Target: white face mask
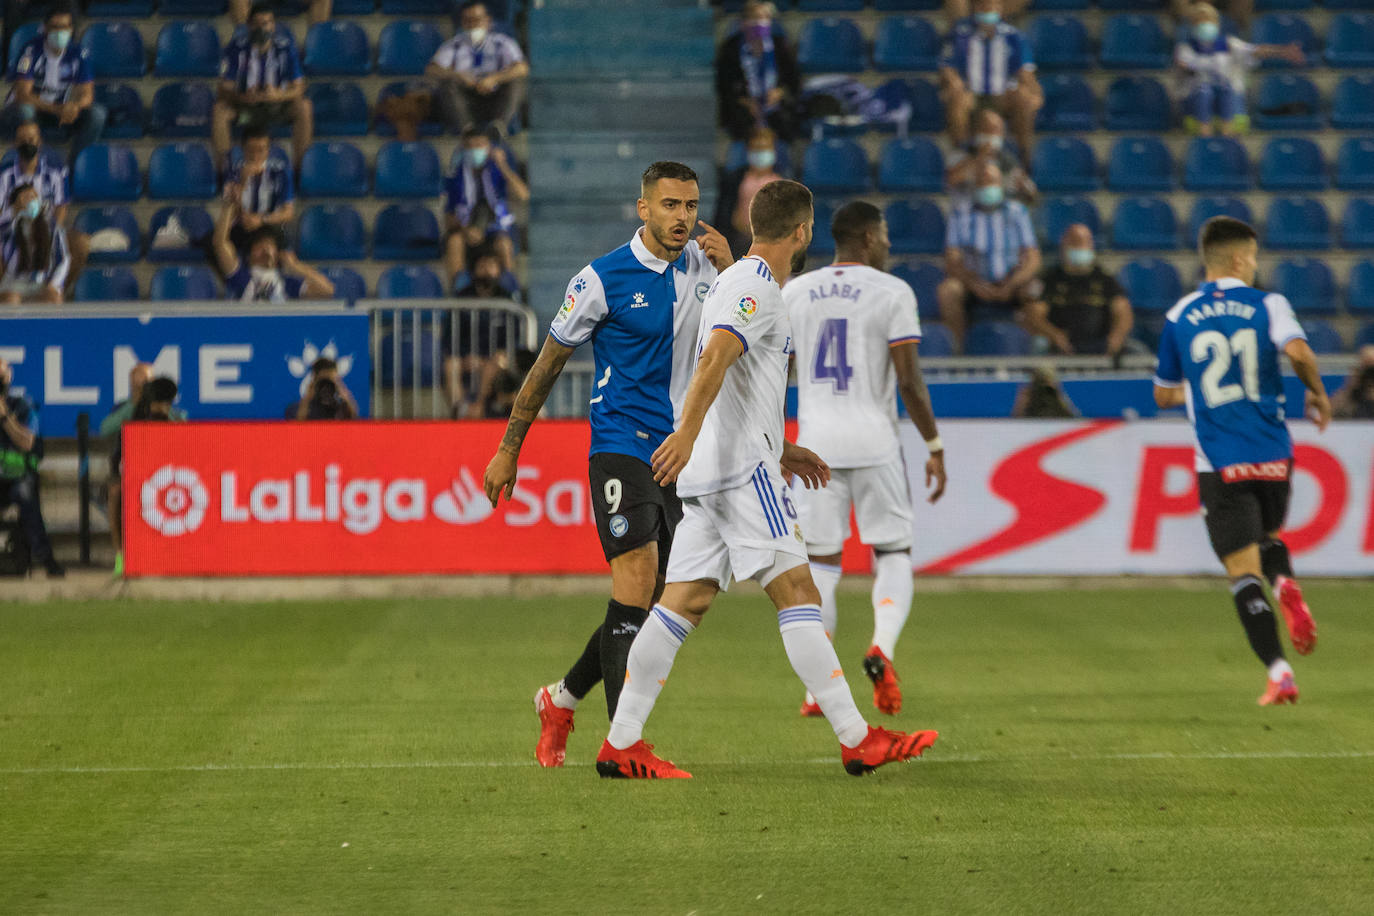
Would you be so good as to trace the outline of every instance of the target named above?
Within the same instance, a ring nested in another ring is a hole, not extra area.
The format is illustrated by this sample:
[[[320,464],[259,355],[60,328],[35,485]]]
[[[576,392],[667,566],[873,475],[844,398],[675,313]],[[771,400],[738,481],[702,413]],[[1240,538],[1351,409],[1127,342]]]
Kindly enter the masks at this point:
[[[1000,151],[1003,147],[1004,138],[1000,135],[994,134],[976,134],[973,139],[975,149],[981,148],[986,146],[990,148],[994,151]]]
[[[281,273],[276,269],[253,266],[250,268],[249,299],[256,301],[271,301],[276,302],[285,301],[285,291]]]
[[[471,44],[476,45],[480,45],[484,40],[488,33],[487,28],[475,28],[466,30],[466,34]]]

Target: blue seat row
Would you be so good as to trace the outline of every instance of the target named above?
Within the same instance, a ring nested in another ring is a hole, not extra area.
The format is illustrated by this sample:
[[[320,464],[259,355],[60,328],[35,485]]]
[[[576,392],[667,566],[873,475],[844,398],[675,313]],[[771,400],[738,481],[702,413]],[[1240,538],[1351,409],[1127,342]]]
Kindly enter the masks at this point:
[[[944,249],[946,219],[940,207],[930,200],[903,201],[890,203],[884,211],[893,253],[898,255],[907,254],[940,254]],[[835,252],[835,243],[829,228],[834,209],[833,203],[818,199],[815,205],[815,220],[812,246],[808,249],[812,255],[823,256]]]
[[[829,138],[809,144],[804,154],[801,180],[818,194],[834,194],[866,191],[874,186],[866,154],[863,147],[855,141],[841,138]],[[945,164],[943,154],[933,141],[921,137],[887,140],[882,149],[877,170],[877,186],[880,190],[896,192],[913,191],[937,192],[943,189]]]
[[[224,15],[227,11],[227,0],[90,0],[85,6],[85,13],[92,17],[121,18],[143,18],[153,15],[154,11],[163,16],[203,15],[209,17]],[[392,15],[444,15],[451,12],[452,0],[380,0],[380,13]],[[336,16],[365,16],[378,11],[378,0],[332,0],[332,14]],[[273,4],[279,16],[300,15],[308,6],[307,0],[291,0],[291,2]],[[494,0],[489,6],[493,16],[503,19],[508,16],[506,0]]]
[[[220,284],[211,270],[203,265],[163,266],[155,274],[150,287],[150,298],[157,301],[218,299],[223,295]],[[121,266],[88,268],[78,279],[72,296],[76,302],[135,301],[142,298],[139,282],[131,269]],[[432,269],[418,265],[395,265],[382,272],[374,294],[381,299],[440,298],[444,297],[444,284]],[[330,265],[319,268],[334,284],[336,298],[353,301],[367,296],[366,283],[356,271],[343,266]]]

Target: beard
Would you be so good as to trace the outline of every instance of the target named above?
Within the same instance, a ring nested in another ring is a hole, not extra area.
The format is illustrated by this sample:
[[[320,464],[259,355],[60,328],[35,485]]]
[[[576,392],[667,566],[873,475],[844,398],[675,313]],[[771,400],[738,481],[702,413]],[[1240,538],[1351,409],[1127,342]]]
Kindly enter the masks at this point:
[[[666,250],[675,256],[679,254],[684,250],[686,243],[690,238],[690,230],[680,243],[670,234],[673,227],[661,228],[650,225],[649,230],[657,242]]]
[[[790,264],[790,274],[795,275],[800,274],[803,270],[805,266],[807,257],[807,252],[806,248],[802,248],[795,252],[792,256]]]

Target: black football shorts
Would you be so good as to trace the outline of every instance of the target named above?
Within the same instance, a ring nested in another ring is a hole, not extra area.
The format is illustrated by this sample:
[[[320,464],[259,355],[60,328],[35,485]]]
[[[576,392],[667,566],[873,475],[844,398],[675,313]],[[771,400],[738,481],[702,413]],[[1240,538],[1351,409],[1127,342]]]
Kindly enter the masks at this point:
[[[658,542],[660,575],[665,572],[674,532],[684,513],[674,485],[660,486],[654,479],[651,467],[641,459],[615,453],[598,453],[591,456],[589,463],[589,478],[594,515],[604,554],[608,560],[651,542]]]
[[[1269,534],[1282,528],[1288,509],[1291,488],[1289,479],[1276,480],[1270,479],[1225,482],[1218,472],[1198,472],[1199,494],[1209,538],[1217,557],[1223,558],[1252,544],[1261,543]]]

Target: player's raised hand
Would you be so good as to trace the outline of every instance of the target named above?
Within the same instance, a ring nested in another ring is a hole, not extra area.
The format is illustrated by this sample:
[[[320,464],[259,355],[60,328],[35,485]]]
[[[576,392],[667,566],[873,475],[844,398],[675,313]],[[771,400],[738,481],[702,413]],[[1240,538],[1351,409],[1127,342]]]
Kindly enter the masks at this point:
[[[807,489],[818,489],[828,485],[831,478],[831,468],[815,452],[786,441],[780,463],[785,475],[794,475],[800,478]]]
[[[675,431],[666,438],[653,454],[651,463],[655,481],[661,485],[675,483],[679,475],[691,457],[694,441],[681,431]]]
[[[696,238],[697,242],[712,265],[719,271],[723,271],[734,263],[734,259],[724,235],[702,220],[698,220],[698,225],[702,227],[705,231]]]
[[[506,500],[510,501],[517,478],[517,458],[505,450],[498,450],[484,472],[483,490],[492,507],[496,507],[503,490]]]
[[[1316,425],[1319,431],[1324,431],[1330,423],[1332,416],[1332,408],[1329,398],[1324,394],[1318,394],[1309,390],[1305,394],[1305,413]]]
[[[946,488],[947,477],[944,462],[944,455],[943,451],[931,453],[925,465],[926,477],[925,481],[928,488],[935,484],[928,498],[928,502],[934,504],[940,499]]]

